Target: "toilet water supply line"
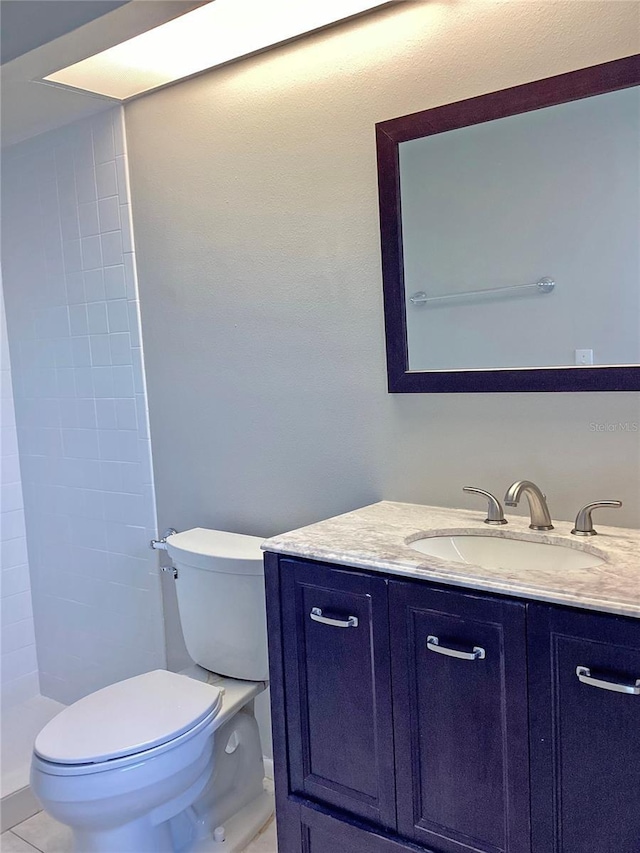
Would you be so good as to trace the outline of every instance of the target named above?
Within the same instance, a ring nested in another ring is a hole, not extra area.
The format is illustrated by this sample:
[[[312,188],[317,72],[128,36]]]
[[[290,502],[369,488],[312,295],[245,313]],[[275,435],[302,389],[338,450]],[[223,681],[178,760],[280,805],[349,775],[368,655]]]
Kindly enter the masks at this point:
[[[158,550],[167,551],[167,538],[179,532],[173,528],[168,528],[161,539],[151,539],[149,545],[151,549]],[[162,572],[172,572],[174,579],[178,579],[178,571],[174,566],[170,565],[165,566],[161,565],[160,568]]]

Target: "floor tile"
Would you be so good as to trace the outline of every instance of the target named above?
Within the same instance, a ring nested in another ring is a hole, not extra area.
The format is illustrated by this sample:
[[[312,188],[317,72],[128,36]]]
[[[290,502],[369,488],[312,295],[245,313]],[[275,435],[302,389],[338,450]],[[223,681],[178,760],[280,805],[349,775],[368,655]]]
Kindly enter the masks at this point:
[[[276,836],[276,825],[273,819],[266,829],[246,848],[245,853],[277,853]]]
[[[7,831],[0,836],[0,849],[1,853],[38,853],[37,849],[33,847],[25,841],[17,836],[12,831]]]
[[[68,827],[56,821],[45,812],[41,812],[13,828],[11,831],[43,853],[72,853],[72,832]]]

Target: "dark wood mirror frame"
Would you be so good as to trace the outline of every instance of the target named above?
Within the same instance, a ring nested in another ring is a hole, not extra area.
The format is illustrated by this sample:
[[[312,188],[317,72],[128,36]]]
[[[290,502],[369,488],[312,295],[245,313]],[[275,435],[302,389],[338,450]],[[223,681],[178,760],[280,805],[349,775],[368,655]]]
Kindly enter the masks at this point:
[[[640,391],[640,366],[554,367],[520,369],[411,371],[409,367],[406,322],[400,195],[399,144],[405,141],[634,86],[640,85],[640,54],[624,58],[378,123],[376,129],[384,302],[388,380],[388,391],[394,393],[446,392],[621,391]]]

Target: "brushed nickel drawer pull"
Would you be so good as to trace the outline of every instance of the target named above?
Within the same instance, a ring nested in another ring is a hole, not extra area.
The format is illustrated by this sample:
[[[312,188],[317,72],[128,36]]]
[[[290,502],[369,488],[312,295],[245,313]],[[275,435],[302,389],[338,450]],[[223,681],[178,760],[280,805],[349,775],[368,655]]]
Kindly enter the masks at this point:
[[[323,615],[321,608],[313,607],[310,613],[310,618],[314,621],[334,627],[343,628],[354,628],[358,627],[358,618],[354,616],[348,616],[346,620],[334,619]]]
[[[461,651],[440,645],[439,638],[435,636],[431,635],[427,637],[427,648],[431,651],[440,654],[466,660],[480,660],[485,659],[486,655],[484,647],[474,646],[472,652],[467,652]]]
[[[595,687],[615,692],[625,693],[631,695],[640,696],[640,679],[637,679],[634,684],[609,681],[592,677],[590,668],[583,666],[577,666],[576,670],[576,674],[580,682]]]

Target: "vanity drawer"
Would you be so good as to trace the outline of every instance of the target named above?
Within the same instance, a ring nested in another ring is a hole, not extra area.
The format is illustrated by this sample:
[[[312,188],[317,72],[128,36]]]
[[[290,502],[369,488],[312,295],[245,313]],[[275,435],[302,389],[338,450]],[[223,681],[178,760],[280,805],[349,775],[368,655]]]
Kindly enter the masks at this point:
[[[291,844],[283,849],[278,848],[281,853],[418,853],[417,848],[413,845],[377,832],[373,828],[332,815],[328,810],[305,804],[300,806],[298,815],[299,841],[295,841],[295,849],[289,849]]]
[[[529,787],[525,604],[475,594],[429,588],[427,584],[393,581],[389,582],[392,646],[392,663],[399,833],[420,843],[434,853],[526,853],[530,850]]]
[[[395,797],[388,626],[387,581],[383,578],[296,560],[280,559],[282,593],[282,633],[290,790],[340,808],[386,827],[395,827]]]
[[[531,604],[528,612],[531,708],[533,843],[534,853],[637,853],[640,849],[640,620],[570,610]]]

